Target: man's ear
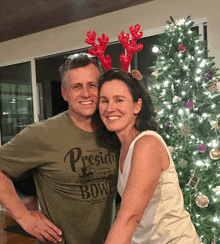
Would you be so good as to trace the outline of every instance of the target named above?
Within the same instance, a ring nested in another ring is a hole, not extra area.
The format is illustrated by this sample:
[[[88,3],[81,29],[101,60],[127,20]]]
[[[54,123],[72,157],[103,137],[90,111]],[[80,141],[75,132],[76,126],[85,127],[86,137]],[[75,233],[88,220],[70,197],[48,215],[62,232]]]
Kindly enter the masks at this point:
[[[66,88],[65,90],[62,86],[61,88],[61,93],[64,100],[67,101],[67,99]]]
[[[135,116],[136,115],[141,111],[142,105],[142,100],[140,97],[137,102],[135,103],[134,112]]]

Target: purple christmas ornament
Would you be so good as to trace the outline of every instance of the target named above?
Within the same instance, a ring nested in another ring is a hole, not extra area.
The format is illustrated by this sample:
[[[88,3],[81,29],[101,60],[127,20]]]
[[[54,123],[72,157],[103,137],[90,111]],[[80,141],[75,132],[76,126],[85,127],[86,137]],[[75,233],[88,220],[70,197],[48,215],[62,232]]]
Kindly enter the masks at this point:
[[[206,145],[201,143],[200,145],[199,143],[198,150],[201,152],[205,152],[206,150]]]
[[[170,123],[164,123],[163,127],[165,131],[168,131],[170,129],[171,125]]]
[[[188,100],[185,104],[185,107],[191,109],[193,107],[193,103],[189,101]]]
[[[209,72],[208,71],[205,75],[206,79],[209,80],[212,78],[212,74]]]

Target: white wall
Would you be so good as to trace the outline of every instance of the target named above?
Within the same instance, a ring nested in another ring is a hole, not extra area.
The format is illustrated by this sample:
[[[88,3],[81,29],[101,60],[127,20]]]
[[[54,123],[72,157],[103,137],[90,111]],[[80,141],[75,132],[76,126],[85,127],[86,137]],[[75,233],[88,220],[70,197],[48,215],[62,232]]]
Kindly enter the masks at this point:
[[[86,32],[89,30],[95,30],[98,36],[105,32],[110,38],[110,42],[116,40],[118,35],[122,30],[128,33],[129,27],[139,23],[142,31],[156,28],[167,25],[165,24],[171,15],[175,19],[185,18],[190,15],[192,20],[200,19],[205,17],[207,19],[208,27],[208,48],[210,51],[209,56],[215,56],[216,67],[220,68],[220,32],[219,28],[220,24],[220,16],[219,12],[220,8],[220,0],[155,0],[148,3],[144,3],[139,5],[92,18],[44,31],[8,41],[0,43],[0,65],[5,65],[22,61],[31,60],[29,59],[76,49],[88,46],[85,44]]]

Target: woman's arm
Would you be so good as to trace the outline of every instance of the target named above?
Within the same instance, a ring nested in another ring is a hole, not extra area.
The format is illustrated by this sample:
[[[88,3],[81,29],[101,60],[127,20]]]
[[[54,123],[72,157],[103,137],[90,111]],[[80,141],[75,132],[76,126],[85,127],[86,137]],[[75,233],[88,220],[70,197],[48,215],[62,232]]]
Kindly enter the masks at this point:
[[[151,199],[156,188],[159,182],[160,175],[164,168],[164,159],[168,165],[169,159],[167,153],[164,147],[160,141],[156,137],[149,135],[147,135],[140,138],[135,144],[132,159],[130,172],[127,183],[124,193],[122,197],[121,205],[116,219],[110,231],[106,240],[105,244],[130,244],[134,232],[136,228],[141,220],[143,213]]]

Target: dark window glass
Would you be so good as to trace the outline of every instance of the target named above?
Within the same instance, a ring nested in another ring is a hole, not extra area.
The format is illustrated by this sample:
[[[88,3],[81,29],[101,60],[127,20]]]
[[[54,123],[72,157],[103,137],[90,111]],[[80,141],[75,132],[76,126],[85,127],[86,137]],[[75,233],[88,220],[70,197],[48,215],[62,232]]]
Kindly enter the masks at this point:
[[[10,140],[18,133],[28,125],[34,122],[33,109],[32,91],[31,76],[31,67],[30,62],[24,63],[2,67],[0,69],[0,105],[1,121],[0,119],[1,127],[1,145],[7,142]]]
[[[208,41],[207,38],[207,22],[206,22],[204,23],[203,24],[204,37],[204,41],[208,42],[206,41]]]

